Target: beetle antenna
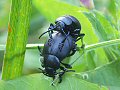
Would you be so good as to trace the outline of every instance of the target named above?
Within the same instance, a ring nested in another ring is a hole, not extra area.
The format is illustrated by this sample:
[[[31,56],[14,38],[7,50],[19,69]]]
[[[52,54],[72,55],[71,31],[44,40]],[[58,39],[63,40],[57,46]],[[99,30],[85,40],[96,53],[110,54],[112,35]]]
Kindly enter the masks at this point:
[[[39,36],[39,39],[45,34],[48,32],[52,31],[54,29],[51,29],[43,33]]]
[[[49,28],[47,29],[49,30],[43,33],[39,36],[39,39],[45,34],[48,32],[52,31],[57,27],[55,26],[51,23]]]

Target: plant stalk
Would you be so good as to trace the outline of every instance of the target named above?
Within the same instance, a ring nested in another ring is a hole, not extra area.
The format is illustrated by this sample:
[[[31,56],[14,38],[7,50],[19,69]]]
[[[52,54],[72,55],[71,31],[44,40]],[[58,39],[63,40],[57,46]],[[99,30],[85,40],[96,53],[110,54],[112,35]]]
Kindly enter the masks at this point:
[[[116,40],[111,40],[98,43],[94,44],[88,45],[85,46],[85,50],[88,51],[92,50],[97,48],[110,46],[115,45],[116,45],[120,44],[120,39],[114,39]],[[44,44],[27,44],[26,47],[26,49],[34,49],[38,48],[38,46],[42,48],[43,48]],[[0,50],[2,50],[0,51],[5,50],[5,45],[0,45]],[[81,47],[77,47],[78,52],[79,50],[79,48]]]
[[[2,70],[2,79],[5,80],[13,79],[17,77],[21,76],[22,72],[23,65],[24,61],[24,57],[26,49],[26,45],[28,36],[30,21],[31,9],[31,0],[12,0],[11,10],[10,15],[10,19],[8,25],[8,34],[6,48],[4,55],[3,65]],[[2,46],[3,48],[5,47],[3,46]]]

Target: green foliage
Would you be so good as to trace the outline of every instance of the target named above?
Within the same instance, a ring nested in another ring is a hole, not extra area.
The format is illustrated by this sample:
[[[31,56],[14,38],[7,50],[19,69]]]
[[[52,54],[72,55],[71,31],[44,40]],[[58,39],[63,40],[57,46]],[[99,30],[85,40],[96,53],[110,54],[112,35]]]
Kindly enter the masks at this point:
[[[106,8],[103,12],[97,10],[99,6],[100,5],[96,6],[94,10],[90,11],[85,8],[79,6],[78,0],[74,0],[76,1],[71,5],[66,2],[70,3],[74,1],[70,0],[65,0],[67,1],[59,0],[33,0],[33,6],[35,10],[32,14],[32,20],[30,31],[30,35],[32,35],[32,37],[38,37],[33,35],[38,33],[37,29],[41,28],[44,23],[43,21],[48,20],[48,22],[53,23],[54,23],[55,19],[59,17],[59,16],[68,15],[72,15],[76,17],[80,22],[82,27],[81,33],[85,33],[84,41],[85,45],[86,45],[84,50],[80,49],[81,43],[80,41],[77,42],[78,46],[78,52],[73,56],[63,61],[70,61],[67,63],[72,63],[73,69],[77,72],[70,73],[66,73],[63,77],[63,82],[60,84],[57,83],[57,79],[54,87],[50,85],[52,81],[52,79],[43,75],[44,74],[33,74],[25,76],[12,80],[7,81],[1,80],[0,83],[0,90],[20,90],[49,90],[66,90],[66,88],[69,90],[110,90],[119,90],[120,88],[119,78],[120,74],[119,72],[120,64],[120,38],[119,40],[120,34],[120,4],[119,0],[109,0],[105,1],[105,0],[98,1],[99,0],[93,0],[96,2],[100,2],[96,4],[94,5],[98,4],[103,1],[106,4],[102,5]],[[21,18],[22,17],[14,18],[14,14],[18,15],[14,13],[10,20],[11,21],[10,26],[12,26],[12,22],[16,26],[17,30],[13,36],[15,40],[9,39],[10,38],[9,34],[10,30],[8,33],[8,39],[11,40],[11,44],[7,45],[6,49],[8,50],[5,54],[8,54],[8,59],[12,57],[14,56],[12,54],[18,54],[25,50],[25,45],[27,40],[27,36],[24,40],[23,33],[25,29],[26,31],[25,26],[29,24],[29,19],[28,21],[29,14],[27,11],[29,7],[26,7],[21,10],[18,5],[14,5],[16,1],[14,0],[14,4],[13,11],[15,10],[26,13],[26,17],[22,18],[23,25],[19,20],[15,23],[14,21]],[[24,68],[24,72],[22,73],[30,73],[28,69],[25,70],[25,68],[29,68],[31,71],[38,72],[37,67],[38,69],[40,65],[39,60],[39,52],[36,50],[27,50],[26,56],[25,59]],[[16,63],[20,65],[21,69],[23,67],[20,63],[24,61],[19,62],[20,58],[15,58],[16,62],[12,62],[12,65],[11,62],[11,58],[9,62],[4,64],[7,68],[7,65],[12,68],[17,67]],[[28,44],[26,49],[36,49],[38,45],[39,44]],[[0,45],[0,50],[4,50],[4,45]],[[9,76],[7,77],[11,77],[6,70],[6,71],[7,72],[2,74]],[[42,15],[38,18],[39,14],[36,14],[37,10]],[[23,22],[26,18],[28,22]],[[40,44],[41,49],[43,46],[43,44]],[[14,68],[13,71],[11,68],[10,72],[14,72]],[[21,37],[20,39],[16,38],[17,36]],[[9,46],[12,46],[12,49],[11,49],[9,49]],[[24,34],[28,34],[27,30]],[[22,45],[22,42],[24,42],[24,45]],[[31,40],[37,40],[36,38],[34,39]],[[23,60],[24,55],[21,59]],[[16,45],[16,49],[13,49],[15,47]],[[22,31],[22,36],[21,35],[20,31],[21,33]],[[46,24],[47,26],[47,22],[45,22]],[[18,72],[19,74],[19,69]]]
[[[114,86],[114,89],[109,89],[112,90],[119,90],[120,88],[120,81],[119,83],[120,79],[120,70],[119,72],[120,65],[120,61],[119,60],[115,60],[117,61],[114,61],[111,63],[105,65],[101,67],[97,68],[94,70],[93,70],[79,74],[76,74],[76,76],[80,78],[80,77],[88,81],[93,83],[97,83],[98,85],[102,85],[106,86],[110,88],[113,88]],[[87,76],[87,78],[83,78],[86,76]]]
[[[86,13],[84,14],[88,17],[92,24],[96,34],[97,34],[97,35],[99,39],[99,41],[104,41],[118,38],[118,36],[119,32],[113,27],[112,27],[108,21],[107,21],[105,17],[96,11],[95,11],[91,13]],[[118,59],[120,54],[118,46],[111,46],[113,47],[104,48],[106,54],[110,61],[113,60]]]
[[[102,86],[100,87],[99,85],[91,83],[85,81],[80,79],[73,76],[67,75],[66,76],[64,79],[64,81],[60,84],[55,85],[57,86],[52,86],[51,83],[51,79],[50,79],[47,77],[41,74],[32,74],[27,76],[26,76],[13,80],[5,81],[1,81],[0,84],[0,90],[5,90],[3,89],[8,90],[66,90],[66,87],[69,90],[108,90],[107,88]]]

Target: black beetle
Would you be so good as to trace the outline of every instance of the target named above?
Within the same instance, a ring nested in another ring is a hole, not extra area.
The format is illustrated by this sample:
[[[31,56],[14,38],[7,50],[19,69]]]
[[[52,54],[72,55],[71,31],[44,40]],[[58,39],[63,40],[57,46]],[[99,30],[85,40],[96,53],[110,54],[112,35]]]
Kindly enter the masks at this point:
[[[64,15],[66,16],[62,16],[56,19],[55,24],[55,25],[51,23],[49,29],[48,27],[48,31],[47,31],[42,34],[41,34],[39,38],[41,38],[41,36],[42,36],[46,33],[48,32],[49,33],[49,37],[52,38],[53,31],[57,31],[61,33],[63,33],[67,36],[66,37],[69,35],[71,35],[74,39],[75,37],[76,42],[77,41],[82,38],[85,34],[82,34],[80,33],[81,29],[81,25],[79,21],[73,16],[69,15]]]
[[[52,40],[50,37],[48,40],[44,45],[44,47],[42,53],[40,47],[38,47],[39,50],[41,54],[42,57],[43,55],[43,61],[41,61],[43,69],[39,68],[41,71],[42,69],[42,73],[47,76],[52,77],[54,81],[56,75],[59,75],[59,84],[62,80],[62,75],[66,72],[73,71],[75,70],[68,70],[72,68],[71,65],[63,63],[62,61],[67,57],[72,56],[76,51],[76,46],[75,42],[76,42],[74,38],[73,39],[71,35],[66,36],[68,37],[66,38],[65,34],[58,32],[53,34],[52,35]],[[58,69],[60,69],[63,71],[61,72],[57,72]]]

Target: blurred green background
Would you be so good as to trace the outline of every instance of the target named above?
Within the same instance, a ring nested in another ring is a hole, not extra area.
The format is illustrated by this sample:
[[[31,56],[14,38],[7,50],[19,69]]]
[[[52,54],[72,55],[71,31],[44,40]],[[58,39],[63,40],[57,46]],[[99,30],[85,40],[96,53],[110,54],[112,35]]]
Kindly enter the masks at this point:
[[[38,39],[39,35],[43,32],[46,31],[49,26],[50,23],[47,16],[47,19],[46,16],[45,16],[36,8],[35,3],[32,6],[32,10],[31,21],[29,34],[28,41],[29,44],[42,43],[44,43],[46,38],[47,38],[47,34],[43,36],[41,40]],[[4,44],[5,46],[7,37],[7,32],[9,17],[10,8],[11,0],[0,0],[0,44]],[[39,72],[38,67],[39,69],[40,65],[39,58],[40,60],[39,51],[37,49],[31,50],[33,49],[29,50],[31,49],[27,50],[26,49],[25,61],[24,59],[25,64],[24,62],[23,74],[27,74],[32,73]],[[108,17],[110,17],[110,14],[112,14],[114,7],[112,7],[113,9],[109,9],[111,5],[112,0],[93,0],[93,5],[95,5],[90,7],[93,7],[98,10],[102,13],[106,15]],[[77,6],[81,6],[80,0],[60,0],[60,1],[71,4]],[[4,51],[0,51],[0,73],[2,68],[2,63],[4,55]],[[78,56],[76,57],[80,56],[76,54],[75,56],[71,57],[72,58]],[[113,23],[115,22],[110,22]],[[43,9],[45,9],[44,7]]]

